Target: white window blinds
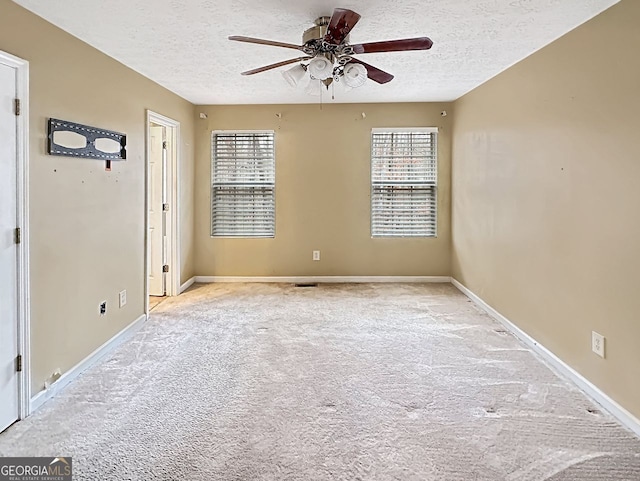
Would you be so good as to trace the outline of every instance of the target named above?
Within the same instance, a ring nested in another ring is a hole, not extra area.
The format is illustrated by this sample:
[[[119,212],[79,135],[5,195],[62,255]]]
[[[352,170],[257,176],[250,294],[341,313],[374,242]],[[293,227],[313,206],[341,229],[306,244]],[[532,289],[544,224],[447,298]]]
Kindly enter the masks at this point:
[[[372,237],[436,237],[437,212],[437,129],[413,129],[409,130],[381,129],[374,129],[372,133],[372,156],[371,161]]]
[[[274,132],[212,132],[212,189],[211,198],[212,226],[211,235],[225,237],[275,237],[275,177]]]

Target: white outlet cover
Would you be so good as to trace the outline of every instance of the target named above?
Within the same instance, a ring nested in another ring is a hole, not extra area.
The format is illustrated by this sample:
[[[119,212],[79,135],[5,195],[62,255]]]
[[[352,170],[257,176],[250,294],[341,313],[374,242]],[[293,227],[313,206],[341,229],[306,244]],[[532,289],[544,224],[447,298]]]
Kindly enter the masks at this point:
[[[605,337],[598,333],[592,330],[592,351],[596,354],[605,359]]]
[[[320,252],[319,250],[315,250],[314,252],[313,250],[313,260],[315,261],[319,261],[320,259]]]
[[[126,295],[126,290],[122,290],[124,291],[120,291],[119,296],[119,307],[121,308],[125,305],[126,305],[127,300]]]

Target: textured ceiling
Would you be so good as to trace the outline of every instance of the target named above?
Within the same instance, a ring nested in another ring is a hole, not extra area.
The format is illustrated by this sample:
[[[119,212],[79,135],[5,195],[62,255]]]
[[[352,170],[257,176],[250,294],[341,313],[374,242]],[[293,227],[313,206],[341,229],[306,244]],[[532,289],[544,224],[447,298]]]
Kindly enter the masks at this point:
[[[239,72],[297,56],[295,50],[227,41],[228,35],[244,35],[300,44],[303,31],[311,26],[315,17],[331,14],[334,7],[351,8],[363,17],[351,33],[351,44],[428,35],[434,42],[433,49],[426,51],[359,55],[361,59],[395,75],[393,82],[381,86],[369,80],[363,87],[346,92],[335,88],[335,102],[382,102],[449,101],[457,98],[617,2],[613,0],[356,0],[336,4],[320,0],[153,0],[14,0],[14,1],[193,103],[204,104],[314,103],[319,100],[304,93],[304,88],[292,89],[283,79],[279,69],[244,78]]]

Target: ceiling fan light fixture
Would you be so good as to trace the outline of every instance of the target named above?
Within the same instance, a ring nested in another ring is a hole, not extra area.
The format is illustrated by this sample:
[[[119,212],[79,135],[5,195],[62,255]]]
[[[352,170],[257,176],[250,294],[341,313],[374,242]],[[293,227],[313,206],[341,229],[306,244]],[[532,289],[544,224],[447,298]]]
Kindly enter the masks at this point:
[[[291,87],[295,88],[305,75],[306,71],[304,67],[300,64],[298,64],[293,67],[282,72],[282,75],[287,82],[288,82]]]
[[[298,64],[282,74],[289,84],[295,88],[307,72],[311,82],[307,86],[306,91],[319,96],[322,92],[322,86],[336,88],[334,83],[340,83],[345,90],[360,87],[365,84],[367,79],[382,85],[392,81],[395,76],[376,67],[352,58],[353,54],[363,54],[420,50],[429,50],[434,43],[427,37],[421,37],[353,44],[349,40],[350,33],[361,17],[357,12],[344,8],[335,8],[332,15],[318,18],[314,26],[304,32],[302,45],[244,36],[229,36],[229,40],[248,43],[280,47],[298,51],[305,55],[241,72],[242,75],[252,75],[289,65]]]
[[[310,79],[305,89],[305,93],[308,95],[316,97],[320,97],[322,94],[322,84],[320,80]]]
[[[323,56],[316,56],[308,65],[308,69],[310,74],[314,79],[323,80],[327,79],[332,77],[334,68],[333,64],[330,60]]]
[[[358,63],[351,62],[345,66],[343,75],[345,83],[348,87],[355,88],[362,87],[360,86],[364,85],[367,79],[367,69],[362,65]]]

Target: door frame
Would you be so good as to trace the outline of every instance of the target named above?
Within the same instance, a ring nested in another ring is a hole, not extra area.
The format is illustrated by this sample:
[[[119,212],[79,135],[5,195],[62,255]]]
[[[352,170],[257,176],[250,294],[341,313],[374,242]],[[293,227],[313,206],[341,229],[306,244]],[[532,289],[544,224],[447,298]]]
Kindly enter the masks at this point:
[[[151,123],[165,127],[169,146],[167,153],[167,163],[165,172],[167,199],[169,206],[168,214],[165,218],[165,224],[167,243],[167,250],[169,269],[166,279],[166,296],[175,296],[179,294],[180,284],[180,246],[179,237],[180,229],[178,212],[180,207],[178,202],[180,193],[178,172],[180,163],[180,144],[181,140],[180,123],[170,118],[147,109],[146,138],[145,187],[145,256],[144,260],[145,282],[145,314],[149,314],[149,263],[148,259],[149,241],[148,231],[149,227],[150,181],[149,177],[150,173],[149,164],[151,143],[150,142]]]
[[[16,116],[17,122],[17,215],[16,222],[21,231],[21,240],[18,246],[17,286],[18,298],[17,341],[18,355],[22,355],[22,371],[18,373],[19,393],[19,419],[25,419],[31,412],[30,329],[30,280],[29,257],[29,109],[29,62],[0,50],[0,64],[15,68],[17,76],[16,89],[16,96],[20,101],[20,115]]]

